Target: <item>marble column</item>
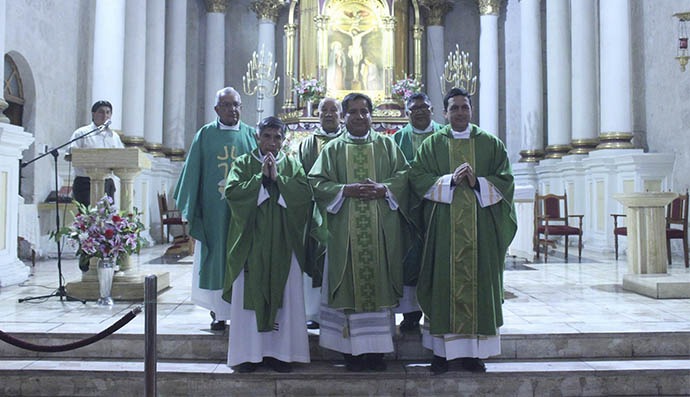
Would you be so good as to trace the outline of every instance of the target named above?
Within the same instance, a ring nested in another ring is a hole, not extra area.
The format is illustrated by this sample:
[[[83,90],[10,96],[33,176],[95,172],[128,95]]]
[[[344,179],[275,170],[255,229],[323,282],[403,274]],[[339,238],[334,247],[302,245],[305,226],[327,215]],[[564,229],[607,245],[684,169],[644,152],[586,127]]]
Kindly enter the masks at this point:
[[[271,60],[275,64],[275,35],[276,25],[279,13],[284,3],[278,0],[258,0],[252,2],[250,7],[256,14],[258,21],[258,53],[263,52],[265,62]],[[274,84],[273,80],[264,80],[258,84],[264,84],[265,91],[258,89],[256,93],[257,99],[257,123],[261,119],[268,116],[275,115],[275,101],[273,93]],[[271,53],[271,57],[267,56]]]
[[[162,93],[164,93],[165,59],[165,0],[147,0],[146,5],[146,17],[147,21],[146,38],[146,46],[145,93],[144,120],[145,148],[156,157],[163,157],[162,147],[163,137],[163,108],[164,102]]]
[[[571,2],[571,69],[572,115],[578,115],[578,117],[572,117],[572,127],[571,154],[586,154],[598,145],[598,108],[597,79],[596,16],[597,0],[578,0]]]
[[[96,0],[95,12],[93,54],[93,77],[91,97],[93,103],[98,100],[108,100],[113,107],[111,130],[122,130],[123,100],[123,92],[125,29],[125,0]]]
[[[124,79],[122,111],[122,129],[125,135],[121,139],[126,146],[142,147],[144,143],[144,112],[141,110],[145,108],[145,83],[146,55],[146,3],[139,0],[126,0],[125,31],[124,62]]]
[[[34,138],[31,134],[27,133],[20,127],[5,123],[0,123],[0,287],[17,284],[27,280],[31,269],[22,262],[17,256],[17,251],[19,223],[19,209],[21,197],[17,193],[17,187],[19,183],[19,161],[22,157],[22,153],[33,143]],[[37,222],[37,219],[29,219],[24,222]],[[39,241],[30,241],[36,245]]]
[[[502,0],[478,0],[480,15],[479,61],[479,125],[485,130],[495,135],[499,135],[499,98],[498,47],[498,17]]]
[[[570,38],[569,7],[568,0],[546,0],[546,30],[547,38],[546,42],[547,96],[547,107],[548,111],[547,122],[548,145],[546,149],[546,158],[560,158],[569,152],[571,148],[569,144],[571,139],[571,88],[570,65]]]
[[[186,0],[171,0],[166,2],[165,72],[164,81],[164,90],[163,149],[164,153],[172,160],[184,160],[185,107],[188,101],[183,100],[186,95]]]
[[[521,30],[520,34],[521,46],[521,99],[521,145],[524,149],[520,151],[521,158],[519,162],[537,162],[544,157],[543,144],[543,99],[541,27],[540,0],[522,0],[520,4],[521,18]]]
[[[426,13],[427,30],[427,49],[426,82],[425,80],[426,91],[430,98],[435,111],[433,117],[435,121],[443,122],[443,98],[440,78],[443,74],[444,70],[444,63],[447,55],[444,46],[444,19],[446,14],[453,9],[453,2],[446,0],[420,0],[420,4]]]
[[[5,46],[6,8],[6,0],[0,0],[0,53],[3,57],[3,65],[4,63]],[[8,108],[8,103],[4,100],[3,95],[4,89],[3,92],[0,92],[0,123],[9,123],[9,118],[4,115],[4,111]],[[4,77],[0,81],[5,81],[4,74],[4,65],[3,68],[0,72],[0,77]]]
[[[204,110],[204,122],[209,122],[216,119],[216,114],[214,110],[216,100],[215,96],[216,92],[225,86],[224,56],[225,50],[225,14],[227,6],[227,0],[206,0],[206,27],[205,70],[205,82],[204,97],[205,101]]]
[[[628,149],[633,148],[631,142],[632,136],[632,71],[630,25],[630,6],[628,0],[608,0],[599,2],[600,20],[600,102],[601,106],[600,143],[596,149]]]

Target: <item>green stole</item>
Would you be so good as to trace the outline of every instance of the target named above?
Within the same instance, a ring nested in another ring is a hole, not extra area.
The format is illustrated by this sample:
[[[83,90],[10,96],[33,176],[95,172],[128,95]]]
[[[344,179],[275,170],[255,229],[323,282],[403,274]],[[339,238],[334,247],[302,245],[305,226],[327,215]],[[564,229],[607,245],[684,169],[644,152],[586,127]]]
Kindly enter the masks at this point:
[[[463,181],[454,191],[454,196],[450,208],[451,225],[450,232],[450,284],[450,291],[455,291],[456,295],[451,301],[450,324],[459,324],[454,333],[465,334],[477,334],[477,266],[478,260],[477,231],[477,211],[476,204],[477,200],[473,189],[468,186],[467,182]],[[474,139],[449,139],[449,157],[451,166],[457,166],[466,162],[475,169]]]
[[[355,312],[369,312],[377,310],[376,299],[376,273],[379,262],[378,253],[379,242],[378,240],[379,234],[376,220],[378,219],[376,200],[368,200],[350,199],[349,204],[349,242],[355,292]],[[347,183],[357,183],[369,178],[377,180],[374,159],[374,148],[372,142],[363,144],[346,145],[347,173]]]

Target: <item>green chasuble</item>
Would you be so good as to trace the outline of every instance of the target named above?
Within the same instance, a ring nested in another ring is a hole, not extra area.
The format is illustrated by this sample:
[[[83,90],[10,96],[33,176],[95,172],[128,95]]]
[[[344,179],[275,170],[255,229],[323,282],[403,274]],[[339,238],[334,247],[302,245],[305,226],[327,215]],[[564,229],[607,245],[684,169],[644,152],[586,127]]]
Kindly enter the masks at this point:
[[[301,267],[304,262],[304,246],[302,240],[303,231],[309,218],[312,200],[311,188],[300,163],[281,152],[277,160],[278,179],[266,187],[270,197],[257,206],[262,183],[262,162],[257,149],[236,159],[228,176],[225,194],[232,213],[228,235],[228,252],[227,269],[222,297],[230,303],[232,295],[232,285],[240,272],[245,271],[244,309],[255,311],[258,330],[263,333],[272,331],[278,309],[283,306],[283,295],[294,253]],[[285,207],[279,203],[280,196],[284,201]]]
[[[317,287],[321,286],[322,282],[327,235],[326,227],[324,222],[325,214],[320,212],[317,206],[313,202],[312,209],[312,217],[306,229],[305,242],[305,271],[312,279],[312,287]],[[342,129],[332,134],[326,134],[321,128],[317,128],[313,134],[303,140],[299,146],[299,157],[306,174],[309,173],[324,145],[341,134]]]
[[[226,250],[227,235],[230,212],[224,196],[225,184],[231,164],[237,157],[250,151],[256,147],[256,141],[254,129],[241,122],[239,131],[220,129],[217,120],[202,127],[196,134],[191,145],[174,194],[177,206],[188,221],[190,235],[201,243],[201,255],[199,287],[203,289],[216,290],[222,289],[225,276]]]
[[[400,148],[408,162],[412,162],[417,150],[423,141],[439,129],[444,126],[433,121],[431,121],[432,129],[430,132],[424,133],[415,133],[411,124],[409,123],[396,132],[392,137]]]
[[[330,308],[350,310],[354,312],[369,312],[395,306],[402,295],[402,245],[401,234],[406,228],[403,214],[406,207],[408,188],[406,174],[407,164],[402,153],[391,138],[371,130],[365,139],[354,139],[347,132],[325,145],[308,176],[314,190],[314,198],[322,212],[327,214],[326,224],[328,231],[328,304]],[[361,182],[368,178],[386,185],[399,204],[398,210],[392,210],[387,199],[369,200],[345,198],[340,209],[335,213],[327,212],[327,207],[333,203],[345,184]]]
[[[408,226],[408,232],[403,235],[405,247],[410,247],[405,254],[403,261],[403,277],[404,285],[409,286],[416,286],[420,267],[420,258],[422,249],[423,221],[423,213],[421,209],[421,201],[410,191],[409,198],[409,215],[411,221]],[[412,162],[417,151],[422,142],[443,126],[431,120],[432,130],[426,133],[415,133],[411,124],[409,123],[399,130],[393,135],[393,139],[400,148],[409,164]]]
[[[436,335],[452,333],[469,336],[496,335],[497,330],[503,323],[502,309],[503,295],[503,275],[506,251],[516,232],[517,224],[513,202],[514,186],[510,165],[504,145],[498,138],[471,124],[470,139],[454,139],[449,126],[445,126],[420,146],[409,173],[410,184],[417,195],[422,198],[441,176],[453,173],[456,167],[465,162],[470,163],[477,177],[483,177],[499,191],[503,198],[495,204],[481,208],[473,190],[464,182],[454,188],[452,205],[424,199],[423,206],[426,234],[417,291],[418,300],[423,310],[430,320],[430,333]]]

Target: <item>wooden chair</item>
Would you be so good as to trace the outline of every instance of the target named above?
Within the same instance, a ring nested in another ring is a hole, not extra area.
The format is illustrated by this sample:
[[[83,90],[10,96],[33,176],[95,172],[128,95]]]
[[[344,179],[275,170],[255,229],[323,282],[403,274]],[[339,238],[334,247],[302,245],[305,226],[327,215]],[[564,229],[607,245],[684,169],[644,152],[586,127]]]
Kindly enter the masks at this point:
[[[685,194],[680,195],[667,206],[666,223],[666,236],[667,248],[668,264],[671,265],[671,248],[670,243],[672,239],[682,239],[685,267],[689,268],[688,243],[688,192],[687,189]]]
[[[548,246],[555,246],[555,241],[554,236],[561,236],[565,237],[565,260],[568,261],[569,236],[578,236],[578,261],[581,261],[582,241],[582,227],[583,215],[568,215],[567,194],[557,195],[553,194],[541,195],[535,192],[534,211],[534,219],[535,223],[533,243],[538,259],[540,248],[543,247],[545,252],[544,259],[546,264],[548,257]],[[571,226],[569,222],[571,218],[578,218],[578,227]]]
[[[613,217],[614,225],[613,233],[614,235],[614,240],[615,258],[617,261],[619,256],[618,253],[618,246],[619,248],[618,239],[619,236],[627,236],[627,227],[625,226],[619,225],[619,218],[623,218],[627,216],[624,214],[609,214]]]
[[[186,227],[188,222],[182,218],[181,212],[176,209],[169,209],[168,206],[166,194],[157,194],[160,215],[161,227],[161,240],[166,243],[170,241],[170,227],[173,225],[181,225],[182,227],[183,236],[187,236]],[[167,228],[167,239],[165,239],[164,230],[165,225]]]

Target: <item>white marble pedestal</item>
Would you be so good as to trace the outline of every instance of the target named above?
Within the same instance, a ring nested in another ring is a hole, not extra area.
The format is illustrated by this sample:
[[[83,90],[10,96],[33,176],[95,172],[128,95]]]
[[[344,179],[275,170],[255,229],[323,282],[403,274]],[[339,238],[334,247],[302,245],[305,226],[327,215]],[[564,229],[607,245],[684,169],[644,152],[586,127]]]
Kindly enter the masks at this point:
[[[677,275],[669,274],[667,270],[667,255],[665,223],[665,208],[671,201],[677,197],[677,193],[644,192],[646,193],[633,193],[617,194],[613,197],[626,206],[626,222],[628,229],[628,251],[627,256],[629,273],[623,276],[623,289],[632,291],[647,296],[655,298],[690,298],[690,275]]]

